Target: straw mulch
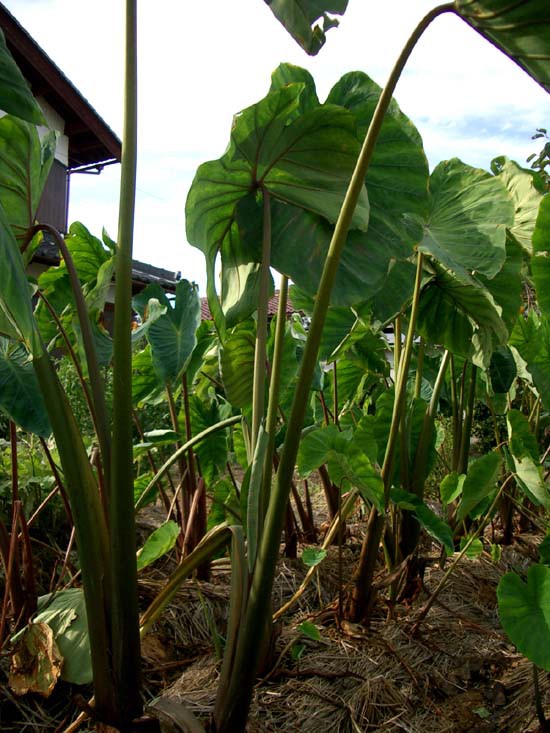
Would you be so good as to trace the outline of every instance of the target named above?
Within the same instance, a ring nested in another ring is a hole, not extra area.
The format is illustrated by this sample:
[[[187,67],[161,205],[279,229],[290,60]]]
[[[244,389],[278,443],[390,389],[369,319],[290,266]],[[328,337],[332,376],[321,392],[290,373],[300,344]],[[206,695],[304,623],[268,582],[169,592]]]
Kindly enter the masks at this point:
[[[521,733],[538,730],[533,697],[532,666],[509,644],[499,624],[496,606],[496,586],[503,573],[512,568],[522,573],[530,562],[522,549],[505,549],[502,560],[496,564],[486,555],[461,562],[415,637],[411,637],[411,629],[422,605],[443,574],[435,561],[426,568],[423,591],[411,610],[398,605],[389,619],[388,604],[381,597],[368,628],[351,624],[336,625],[334,612],[317,613],[319,602],[337,604],[339,567],[351,568],[351,556],[339,565],[337,548],[332,549],[319,574],[318,582],[312,582],[296,607],[284,619],[273,666],[256,688],[248,730],[252,733],[290,732],[319,733],[359,733],[369,731],[403,731],[414,733],[476,732]],[[213,654],[198,657],[164,693],[169,698],[183,703],[204,720],[211,714],[215,698],[219,664]],[[304,570],[287,562],[280,565],[274,592],[275,608],[290,597],[301,581]],[[318,624],[322,639],[316,642],[301,636],[296,627],[307,618]],[[182,622],[197,630],[194,611],[178,604]],[[550,681],[543,672],[540,677],[544,703],[550,711]],[[294,643],[304,643],[305,649],[299,661],[292,660],[291,648]],[[213,588],[227,584],[227,574],[221,570],[213,579]],[[223,623],[224,610],[218,618]]]

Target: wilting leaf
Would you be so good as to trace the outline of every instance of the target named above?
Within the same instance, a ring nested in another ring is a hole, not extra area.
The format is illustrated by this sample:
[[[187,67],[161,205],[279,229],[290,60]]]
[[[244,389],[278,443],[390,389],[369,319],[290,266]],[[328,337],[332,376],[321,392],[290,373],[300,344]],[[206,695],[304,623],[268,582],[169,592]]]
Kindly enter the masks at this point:
[[[52,692],[61,673],[63,659],[55,641],[53,631],[46,623],[36,622],[27,626],[17,638],[11,660],[9,680],[9,685],[15,694],[24,695],[29,692],[36,693],[47,698]]]
[[[61,675],[63,680],[76,684],[89,684],[92,680],[92,669],[86,610],[83,590],[78,588],[59,591],[53,595],[42,596],[38,600],[38,613],[35,618],[36,621],[42,621],[52,628],[56,642],[64,660]]]

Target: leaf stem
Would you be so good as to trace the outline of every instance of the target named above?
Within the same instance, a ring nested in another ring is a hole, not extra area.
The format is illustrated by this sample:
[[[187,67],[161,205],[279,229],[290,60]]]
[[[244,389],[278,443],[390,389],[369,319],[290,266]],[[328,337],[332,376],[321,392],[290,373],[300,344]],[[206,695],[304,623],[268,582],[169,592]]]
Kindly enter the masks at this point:
[[[111,627],[113,683],[116,689],[114,714],[116,724],[124,730],[141,714],[141,656],[139,639],[136,550],[133,485],[131,324],[132,318],[132,260],[137,153],[137,0],[126,0],[125,86],[123,139],[119,209],[119,223],[116,256],[113,368],[113,425],[111,491],[109,501],[111,552],[111,590],[112,602]]]
[[[254,363],[254,375],[252,409],[252,422],[251,455],[255,454],[261,423],[265,413],[266,352],[269,285],[271,250],[271,210],[269,193],[265,187],[262,191],[263,197],[263,225],[262,254],[260,276]]]

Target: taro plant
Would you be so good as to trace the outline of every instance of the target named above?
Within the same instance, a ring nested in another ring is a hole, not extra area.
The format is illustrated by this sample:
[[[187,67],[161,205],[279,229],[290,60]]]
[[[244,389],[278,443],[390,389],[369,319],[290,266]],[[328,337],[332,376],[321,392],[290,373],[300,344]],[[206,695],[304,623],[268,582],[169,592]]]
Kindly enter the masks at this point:
[[[509,55],[543,85],[548,76],[546,56],[539,51],[546,46],[542,34],[535,31],[542,16],[548,17],[548,10],[539,2],[508,6],[504,2],[474,3],[455,2],[437,7],[420,22],[400,56],[383,93],[373,95],[378,99],[358,162],[332,234],[321,278],[316,288],[316,301],[292,407],[286,426],[286,433],[274,487],[271,493],[256,561],[250,565],[252,572],[249,598],[246,604],[234,659],[229,692],[223,691],[215,716],[216,730],[242,730],[260,655],[258,640],[264,635],[269,613],[269,600],[281,531],[321,336],[342,253],[350,250],[345,247],[348,231],[357,225],[357,203],[359,215],[365,208],[364,185],[395,86],[409,55],[426,28],[442,13],[453,12]],[[271,216],[273,207],[278,213],[288,191],[271,191],[269,176],[278,161],[266,165],[266,147],[258,145],[260,134],[269,140],[269,130],[281,128],[278,120],[267,130],[248,128],[250,116],[245,113],[236,121],[235,130],[244,122],[223,160],[201,170],[190,196],[188,238],[203,249],[209,261],[209,297],[217,309],[217,321],[223,328],[223,311],[217,300],[213,278],[213,263],[218,250],[227,263],[228,250],[235,243],[233,262],[250,273],[264,272],[259,289],[259,357],[256,363],[263,368],[255,395],[258,405],[263,405],[264,326],[261,315],[268,288],[267,265],[276,263],[269,256],[278,223],[286,224],[290,212],[283,209],[280,217]],[[390,431],[381,471],[386,507],[389,500],[399,426],[403,413],[407,379],[422,282],[424,248],[419,247],[413,302],[407,341],[399,366]],[[250,189],[261,190],[262,238],[256,237],[256,253],[262,241],[261,265],[254,266],[259,260],[258,254],[243,261],[243,227],[239,228],[239,202]],[[361,595],[373,574],[376,553],[385,522],[383,514],[374,507],[371,514],[363,569],[357,578],[356,587]],[[413,216],[405,239],[411,246],[423,243],[430,255],[438,240],[423,231]],[[199,180],[203,173],[203,202],[210,202],[218,190],[219,212],[200,210]],[[301,244],[305,234],[321,229],[318,219],[310,217],[308,225],[294,230]],[[302,74],[298,83],[287,87],[289,98],[291,86],[302,97],[309,84]],[[311,201],[298,200],[290,193],[288,204],[316,211]],[[507,213],[500,223],[502,232],[511,222],[510,204],[506,201]],[[459,272],[460,287],[477,291],[464,274]],[[261,421],[257,409],[252,428],[253,436],[259,436]],[[300,120],[297,108],[287,123],[286,133]],[[445,258],[436,274],[444,281],[447,276]],[[233,185],[224,197],[220,190],[233,174]],[[285,161],[279,174],[285,186],[288,167]],[[499,329],[497,308],[491,313],[493,328]],[[303,107],[311,109],[311,91],[304,96]],[[328,201],[320,216],[331,216]],[[500,269],[497,265],[486,277],[494,277]],[[256,114],[254,118],[264,124],[265,116]],[[256,112],[265,113],[267,107],[267,103]],[[298,210],[297,220],[307,218]],[[251,168],[251,162],[257,159],[259,166]],[[285,20],[292,22],[290,11]],[[267,420],[268,435],[272,428]]]
[[[428,169],[417,132],[391,99],[407,58],[426,29],[442,13],[453,12],[506,53],[544,86],[548,77],[548,43],[542,31],[549,12],[542,0],[509,5],[502,0],[456,1],[431,10],[413,32],[382,91],[364,74],[346,75],[331,92],[325,104],[320,104],[309,74],[284,65],[275,73],[268,97],[235,119],[230,145],[222,159],[201,166],[188,199],[187,222],[189,240],[204,251],[207,263],[209,303],[223,344],[231,327],[257,310],[256,320],[249,456],[251,465],[246,516],[247,560],[241,530],[222,527],[210,533],[182,563],[161,598],[142,618],[142,629],[148,628],[180,579],[232,538],[233,571],[230,621],[212,729],[235,732],[244,730],[255,677],[270,637],[270,599],[280,540],[305,416],[330,300],[339,305],[356,305],[385,290],[392,277],[409,291],[393,316],[411,299],[406,341],[398,360],[387,442],[380,468],[367,483],[372,507],[353,600],[364,608],[390,501],[415,332],[431,324],[422,313],[422,299],[449,311],[449,302],[437,295],[453,290],[471,318],[458,334],[471,341],[466,355],[474,360],[507,337],[494,301],[469,269],[493,281],[504,265],[503,242],[494,242],[511,222],[510,199],[489,206],[488,231],[467,227],[477,247],[490,249],[488,260],[465,261],[458,231],[449,233],[447,247],[439,236],[437,206],[453,205],[448,185],[492,187],[494,182],[452,160],[432,175],[428,196]],[[131,262],[136,153],[136,2],[127,1],[127,77],[119,227],[115,254],[116,288],[112,415],[106,406],[94,327],[69,249],[56,232],[49,231],[60,247],[72,285],[102,466],[91,466],[77,425],[52,364],[35,318],[17,237],[24,248],[44,227],[34,228],[33,213],[22,225],[12,210],[0,211],[0,244],[4,265],[0,271],[1,332],[22,344],[33,365],[59,451],[75,525],[88,616],[95,694],[94,710],[98,720],[128,731],[141,711],[132,457]],[[285,430],[273,488],[271,482],[281,378],[279,354],[284,340],[284,318],[279,316],[269,382],[266,386],[267,298],[270,288],[270,264],[316,297]],[[345,11],[346,2],[283,2],[271,3],[274,12],[309,51],[317,52],[332,21],[326,13]],[[5,110],[34,119],[36,106],[12,67],[0,101]],[[18,189],[30,212],[45,175],[48,151],[39,152],[29,127],[33,172]],[[540,352],[533,352],[532,332],[521,336],[528,364],[540,367]],[[214,266],[219,253],[222,261],[221,300],[215,289]],[[181,445],[171,461],[188,452],[198,434]],[[387,155],[400,172],[399,181],[387,175]],[[407,495],[402,503],[409,511],[419,506]],[[153,482],[168,471],[170,461],[158,470]],[[493,248],[499,249],[500,263],[492,261]],[[323,16],[323,28],[312,25]],[[6,66],[10,57],[0,48]]]

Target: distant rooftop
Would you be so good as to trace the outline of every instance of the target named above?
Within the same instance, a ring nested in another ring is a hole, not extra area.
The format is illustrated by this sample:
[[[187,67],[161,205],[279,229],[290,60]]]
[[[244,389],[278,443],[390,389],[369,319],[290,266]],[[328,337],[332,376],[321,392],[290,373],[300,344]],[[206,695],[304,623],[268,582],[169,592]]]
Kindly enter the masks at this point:
[[[65,133],[69,139],[69,170],[113,162],[121,162],[121,141],[90,104],[51,59],[5,7],[0,2],[0,26],[4,33],[7,45],[21,71],[31,86],[33,94],[46,100],[65,120]]]
[[[133,288],[134,292],[142,289],[147,285],[153,283],[159,284],[166,292],[175,292],[176,286],[181,277],[181,272],[174,272],[147,264],[133,259],[132,266],[132,272]],[[33,257],[33,261],[48,266],[57,266],[60,261],[57,245],[54,243],[44,239],[35,252]]]
[[[268,317],[271,317],[277,314],[279,306],[279,291],[276,291],[270,299],[268,303]],[[208,302],[206,297],[201,297],[201,320],[211,320],[212,316],[209,307]],[[289,298],[287,298],[286,309],[286,313],[287,317],[297,312]]]

